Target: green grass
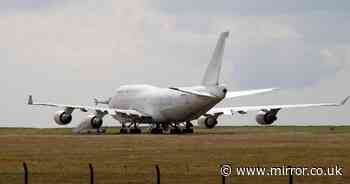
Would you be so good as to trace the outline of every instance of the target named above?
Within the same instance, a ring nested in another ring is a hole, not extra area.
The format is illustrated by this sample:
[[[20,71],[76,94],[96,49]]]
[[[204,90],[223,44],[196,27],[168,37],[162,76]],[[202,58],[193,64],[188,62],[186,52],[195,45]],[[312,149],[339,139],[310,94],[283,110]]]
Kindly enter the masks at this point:
[[[348,173],[350,165],[350,127],[299,127],[288,126],[284,127],[218,127],[214,129],[196,129],[196,134],[192,135],[119,135],[117,128],[108,129],[108,135],[73,135],[70,129],[44,129],[6,128],[0,129],[0,184],[15,183],[23,183],[22,166],[23,161],[27,161],[30,171],[30,183],[36,184],[59,183],[88,183],[89,179],[88,163],[92,163],[95,167],[96,177],[96,183],[155,183],[155,172],[154,165],[159,164],[161,171],[161,177],[162,183],[220,183],[220,177],[218,173],[219,165],[228,162],[234,167],[241,166],[262,166],[266,167],[287,165],[307,167],[328,167],[339,165],[343,167],[344,176],[295,177],[295,184],[303,183],[314,184],[332,183],[343,184],[350,183],[350,174]],[[252,184],[283,184],[288,182],[287,177],[277,176],[254,177],[230,176],[227,183]]]

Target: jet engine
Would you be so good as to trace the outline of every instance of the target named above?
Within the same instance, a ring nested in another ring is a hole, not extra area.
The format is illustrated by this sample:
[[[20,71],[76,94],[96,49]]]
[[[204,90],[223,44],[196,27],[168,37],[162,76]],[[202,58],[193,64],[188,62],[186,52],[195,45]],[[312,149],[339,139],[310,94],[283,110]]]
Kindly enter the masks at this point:
[[[280,109],[273,109],[271,110],[267,110],[259,111],[257,115],[256,116],[256,120],[258,124],[263,125],[270,125],[276,121],[277,119],[277,114]]]
[[[73,130],[74,133],[82,133],[83,130],[96,129],[100,129],[103,123],[103,116],[100,116],[95,114],[91,114],[85,119],[75,128]]]
[[[218,121],[217,122],[217,117],[213,116],[210,116],[206,117],[200,117],[197,122],[199,127],[206,128],[210,129],[215,127],[217,125]]]
[[[97,129],[101,127],[103,123],[103,122],[102,118],[97,117],[96,115],[92,114],[93,115],[89,115],[86,119],[81,122],[81,124],[84,124],[85,126],[85,128]]]
[[[69,113],[62,110],[63,111],[59,111],[55,113],[54,117],[54,121],[59,125],[65,125],[69,124],[72,120],[72,115]]]

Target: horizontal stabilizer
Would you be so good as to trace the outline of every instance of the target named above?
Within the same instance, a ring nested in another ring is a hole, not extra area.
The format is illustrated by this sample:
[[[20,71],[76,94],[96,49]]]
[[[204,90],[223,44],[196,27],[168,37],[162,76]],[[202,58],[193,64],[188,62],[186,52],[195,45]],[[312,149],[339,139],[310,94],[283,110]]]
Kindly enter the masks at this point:
[[[279,88],[269,88],[265,89],[259,89],[249,90],[239,91],[227,92],[226,96],[224,97],[227,98],[231,98],[244,96],[260,94],[269,92],[277,90]]]
[[[339,105],[343,105],[347,102],[350,97],[350,96],[347,96],[346,98],[339,103]]]

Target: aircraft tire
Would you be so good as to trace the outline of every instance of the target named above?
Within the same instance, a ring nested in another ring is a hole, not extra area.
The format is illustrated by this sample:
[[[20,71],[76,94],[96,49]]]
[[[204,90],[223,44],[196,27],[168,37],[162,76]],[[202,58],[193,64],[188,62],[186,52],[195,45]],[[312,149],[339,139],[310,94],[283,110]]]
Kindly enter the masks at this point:
[[[142,133],[141,129],[137,128],[131,128],[130,130],[130,134],[141,134]]]
[[[128,129],[125,128],[121,128],[120,130],[120,134],[128,134]]]
[[[163,129],[159,128],[152,128],[151,130],[151,134],[163,134]]]
[[[174,128],[170,129],[170,134],[181,134],[182,133],[180,128],[176,127],[178,128]]]
[[[194,132],[193,128],[184,128],[182,132],[185,134],[193,134]]]

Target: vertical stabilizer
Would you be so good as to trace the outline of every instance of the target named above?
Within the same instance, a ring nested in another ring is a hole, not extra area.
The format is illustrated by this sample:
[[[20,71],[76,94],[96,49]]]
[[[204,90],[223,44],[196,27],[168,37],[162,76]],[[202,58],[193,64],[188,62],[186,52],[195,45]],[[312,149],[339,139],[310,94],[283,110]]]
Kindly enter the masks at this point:
[[[229,32],[222,32],[218,40],[213,54],[209,64],[207,67],[204,77],[202,81],[202,85],[207,86],[214,86],[219,84],[219,77],[221,69],[222,59],[224,51],[224,47],[226,38],[229,36]]]

